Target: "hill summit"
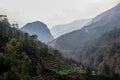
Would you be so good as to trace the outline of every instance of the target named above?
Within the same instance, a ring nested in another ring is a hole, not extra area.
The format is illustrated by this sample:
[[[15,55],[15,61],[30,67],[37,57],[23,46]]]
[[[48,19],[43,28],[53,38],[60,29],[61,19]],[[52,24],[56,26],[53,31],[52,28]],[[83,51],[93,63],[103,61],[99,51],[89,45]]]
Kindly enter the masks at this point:
[[[34,22],[26,24],[23,28],[20,29],[22,30],[30,34],[31,35],[35,35],[33,34],[37,35],[39,40],[45,43],[47,43],[53,40],[53,37],[50,32],[46,24],[43,23],[39,21],[36,21]]]

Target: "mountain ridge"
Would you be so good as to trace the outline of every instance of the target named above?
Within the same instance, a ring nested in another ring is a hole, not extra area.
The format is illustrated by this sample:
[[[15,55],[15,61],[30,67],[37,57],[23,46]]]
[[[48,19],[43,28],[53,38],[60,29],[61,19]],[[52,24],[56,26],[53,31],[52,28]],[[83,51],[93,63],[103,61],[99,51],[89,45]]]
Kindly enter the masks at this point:
[[[54,37],[57,38],[63,35],[71,32],[82,28],[84,25],[88,25],[90,23],[91,19],[83,19],[81,20],[77,20],[70,23],[65,24],[57,25],[51,28],[51,31]]]
[[[100,80],[111,80],[112,78],[107,77],[103,75],[97,75],[93,76],[94,75],[85,74],[88,72],[84,72],[84,74],[81,74],[79,69],[72,65],[74,61],[70,61],[63,58],[59,52],[59,51],[53,49],[49,49],[48,46],[41,42],[35,38],[34,38],[27,33],[20,30],[17,29],[19,28],[11,27],[11,26],[8,22],[4,21],[2,22],[0,21],[0,59],[0,65],[1,63],[0,70],[0,80],[88,80],[86,79],[92,80],[96,80],[96,78]],[[100,77],[102,76],[102,78]]]
[[[120,76],[120,70],[117,68],[120,68],[119,62],[120,58],[119,49],[120,51],[120,28],[116,28],[116,29],[110,31],[103,34],[102,36],[90,43],[85,45],[82,47],[78,49],[77,53],[79,53],[79,55],[78,55],[80,60],[79,61],[85,65],[98,70],[104,72],[105,68],[107,67],[108,70],[109,68],[108,75],[109,75],[113,73],[115,73]]]
[[[75,50],[79,47],[85,45],[83,44],[88,43],[99,37],[104,33],[114,29],[115,28],[119,28],[120,26],[120,21],[119,23],[120,17],[120,12],[118,9],[116,12],[116,8],[117,10],[120,6],[119,6],[120,4],[100,14],[94,18],[92,20],[91,24],[88,25],[83,27],[81,30],[77,30],[70,33],[64,35],[56,39],[50,43],[51,46],[56,49],[60,50],[66,57],[70,56],[72,58],[76,59],[77,56],[76,53],[74,58],[73,56],[74,54],[73,54]],[[104,17],[100,17],[103,15],[105,15]]]

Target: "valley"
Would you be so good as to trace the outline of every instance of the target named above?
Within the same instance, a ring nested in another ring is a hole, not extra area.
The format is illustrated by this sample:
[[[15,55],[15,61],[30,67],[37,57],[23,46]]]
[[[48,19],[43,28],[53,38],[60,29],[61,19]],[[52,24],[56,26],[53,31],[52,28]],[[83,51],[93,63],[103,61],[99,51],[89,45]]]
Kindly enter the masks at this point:
[[[10,19],[5,15],[0,15],[0,80],[120,80],[120,3],[115,6],[106,11],[105,11],[101,13],[95,17],[86,19],[77,20],[67,24],[63,24],[57,25],[51,28],[46,24],[41,21],[35,21],[27,23],[23,26],[21,27],[16,23],[12,23]]]

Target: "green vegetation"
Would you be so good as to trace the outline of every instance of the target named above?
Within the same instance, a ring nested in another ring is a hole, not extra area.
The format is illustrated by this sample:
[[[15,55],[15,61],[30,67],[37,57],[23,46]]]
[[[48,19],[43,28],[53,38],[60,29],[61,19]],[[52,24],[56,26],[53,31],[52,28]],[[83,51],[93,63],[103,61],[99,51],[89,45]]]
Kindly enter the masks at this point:
[[[39,41],[37,40],[37,36],[35,35],[29,36],[28,33],[25,33],[16,29],[18,26],[18,24],[16,28],[15,29],[15,24],[13,28],[11,28],[9,22],[7,21],[2,21],[4,22],[0,22],[0,58],[0,80],[36,80],[44,80],[44,78],[48,78],[46,79],[49,80],[50,75],[54,74],[54,75],[58,76],[57,75],[61,76],[59,75],[64,74],[70,74],[76,72],[76,69],[65,61],[64,60],[61,56],[57,50],[52,50],[54,49],[49,50],[47,46]],[[49,75],[45,75],[48,73],[49,73]],[[59,60],[62,59],[63,61]],[[13,27],[13,24],[12,25]]]
[[[50,69],[62,75],[65,75],[77,72],[77,69],[74,67],[68,64],[54,64],[54,65],[49,67],[49,69]]]
[[[9,22],[8,23],[8,18],[7,20],[5,15],[4,17],[6,18],[0,21],[0,80],[110,80],[110,79],[103,75],[102,77],[98,75],[92,75],[91,70],[89,69],[84,70],[84,69],[79,68],[79,65],[77,66],[71,64],[79,64],[72,60],[67,60],[63,58],[59,51],[53,49],[44,44],[37,40],[37,36],[35,35],[29,36],[29,34],[18,30],[18,26],[16,23],[12,29]],[[119,76],[115,74],[114,76],[117,80],[118,77]],[[15,27],[16,25],[16,28],[13,28]]]
[[[9,41],[4,45],[4,53],[0,53],[0,65],[1,63],[0,70],[0,74],[1,74],[0,78],[6,80],[11,80],[9,79],[14,80],[18,80],[25,79],[25,80],[29,79],[29,76],[27,72],[28,72],[29,67],[28,67],[31,63],[30,59],[26,54],[25,52],[21,52],[20,50],[22,46],[20,42],[17,42],[17,40],[13,38],[11,39],[7,40]]]

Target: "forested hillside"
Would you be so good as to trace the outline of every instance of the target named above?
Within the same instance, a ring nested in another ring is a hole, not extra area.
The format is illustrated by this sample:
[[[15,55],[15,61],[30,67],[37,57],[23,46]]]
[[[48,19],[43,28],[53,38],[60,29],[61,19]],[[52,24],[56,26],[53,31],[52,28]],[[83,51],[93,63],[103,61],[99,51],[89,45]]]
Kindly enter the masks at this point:
[[[66,62],[64,60],[57,50],[53,50],[52,47],[49,51],[47,45],[44,44],[37,40],[37,36],[35,35],[29,36],[29,34],[27,33],[21,32],[23,31],[18,30],[18,28],[14,28],[17,26],[12,27],[6,18],[2,19],[4,20],[1,19],[0,24],[0,80],[51,80],[49,79],[54,80],[52,79],[60,80],[58,79],[59,77],[63,78],[59,75],[62,74],[72,73],[76,72],[76,70]],[[64,68],[66,67],[67,65],[69,69]],[[59,67],[58,69],[56,68]]]
[[[102,35],[101,37],[88,44],[87,43],[84,47],[78,48],[80,49],[76,52],[78,53],[79,51],[79,61],[83,63],[86,67],[91,67],[89,68],[95,69],[101,71],[107,75],[108,76],[113,76],[115,75],[120,77],[120,30],[119,28],[115,28],[115,29]]]
[[[5,19],[1,19],[0,24],[0,80],[99,80],[113,80],[113,76],[112,78],[110,78],[104,75],[94,73],[92,70],[88,69],[84,69],[80,68],[80,66],[81,64],[76,62],[72,60],[68,60],[63,58],[59,51],[53,49],[44,44],[37,40],[37,36],[35,35],[30,36],[28,33],[25,33],[19,30],[16,26],[19,26],[13,23],[14,27],[8,22],[7,18],[3,18]]]

